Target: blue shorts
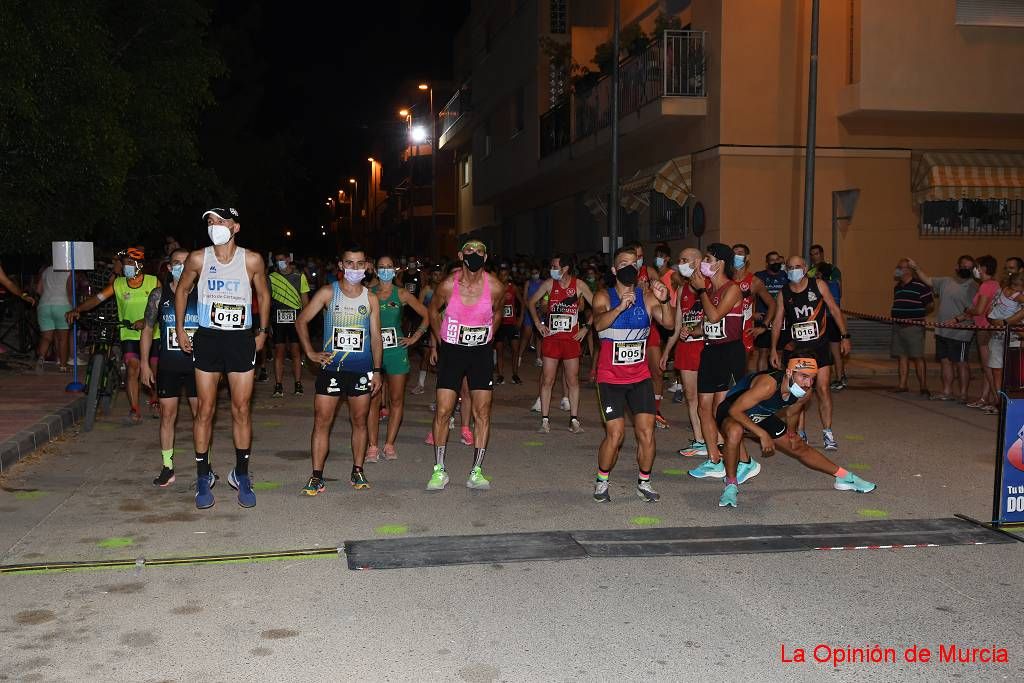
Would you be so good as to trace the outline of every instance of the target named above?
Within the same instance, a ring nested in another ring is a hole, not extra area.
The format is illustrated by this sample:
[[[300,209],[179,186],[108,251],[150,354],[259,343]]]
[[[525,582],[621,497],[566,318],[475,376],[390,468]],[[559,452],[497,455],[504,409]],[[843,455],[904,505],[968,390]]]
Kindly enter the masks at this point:
[[[65,318],[65,314],[72,309],[70,304],[40,304],[37,309],[37,318],[40,330],[44,332],[55,330],[68,330],[69,326]]]

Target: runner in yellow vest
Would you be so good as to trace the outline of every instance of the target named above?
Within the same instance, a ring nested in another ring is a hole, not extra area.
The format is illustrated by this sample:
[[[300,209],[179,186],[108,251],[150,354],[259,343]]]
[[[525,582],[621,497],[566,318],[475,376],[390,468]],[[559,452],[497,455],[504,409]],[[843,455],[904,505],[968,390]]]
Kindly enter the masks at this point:
[[[273,397],[283,397],[284,363],[286,352],[291,355],[294,383],[294,394],[298,396],[304,393],[301,378],[302,354],[295,326],[299,311],[308,304],[310,287],[304,273],[294,268],[290,254],[278,251],[274,256],[275,271],[270,274],[269,279],[271,294],[271,324],[274,353],[275,386]]]
[[[126,389],[130,405],[129,422],[137,425],[142,419],[139,406],[140,392],[140,345],[141,331],[144,325],[145,309],[151,292],[159,286],[156,276],[143,274],[145,254],[143,248],[131,248],[119,254],[123,267],[124,274],[115,278],[112,283],[97,294],[87,299],[66,314],[69,323],[113,296],[116,300],[119,320],[126,323],[120,330],[121,347],[128,373]],[[159,330],[154,330],[154,341],[148,362],[155,372],[159,351]],[[158,402],[149,389],[149,403],[155,418],[159,416]]]

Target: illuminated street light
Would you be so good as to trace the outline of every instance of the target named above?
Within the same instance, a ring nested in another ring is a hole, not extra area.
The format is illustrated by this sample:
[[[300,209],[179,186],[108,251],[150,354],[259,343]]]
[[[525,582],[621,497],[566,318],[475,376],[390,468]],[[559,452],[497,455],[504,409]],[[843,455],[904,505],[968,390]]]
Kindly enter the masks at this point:
[[[417,144],[423,143],[427,138],[427,132],[423,126],[414,126],[410,131],[410,137],[413,142]]]
[[[418,87],[419,90],[425,91],[429,89],[429,85],[424,83],[425,84],[419,84]]]
[[[404,108],[399,111],[399,116],[403,118],[405,118],[409,116],[409,110]]]
[[[369,162],[372,164],[375,161],[373,157],[368,157],[367,160]]]
[[[290,230],[289,230],[285,232],[286,237],[291,237],[292,234]]]

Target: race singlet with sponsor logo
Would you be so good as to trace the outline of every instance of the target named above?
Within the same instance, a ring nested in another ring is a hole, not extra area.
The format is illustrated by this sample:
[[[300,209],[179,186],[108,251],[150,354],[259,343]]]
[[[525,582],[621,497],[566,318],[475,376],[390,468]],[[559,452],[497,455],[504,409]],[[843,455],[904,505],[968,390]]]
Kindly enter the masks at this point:
[[[354,297],[347,297],[338,281],[332,284],[332,297],[324,312],[324,326],[323,331],[324,351],[332,355],[324,369],[335,372],[340,371],[362,373],[372,371],[372,351],[370,341],[370,306],[368,290],[360,285],[360,293]]]
[[[251,330],[253,314],[251,278],[246,266],[246,249],[237,246],[234,255],[230,262],[225,265],[218,260],[212,246],[205,248],[202,269],[197,282],[199,326],[204,328],[221,331]]]

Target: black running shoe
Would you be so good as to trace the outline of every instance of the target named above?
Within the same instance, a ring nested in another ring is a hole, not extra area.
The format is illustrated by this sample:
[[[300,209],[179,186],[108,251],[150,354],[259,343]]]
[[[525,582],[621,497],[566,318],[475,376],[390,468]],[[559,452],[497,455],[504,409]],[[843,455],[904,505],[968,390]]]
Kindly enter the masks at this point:
[[[371,487],[362,470],[357,470],[352,472],[351,481],[352,486],[356,489],[367,489]]]
[[[268,374],[267,369],[264,367],[260,369],[257,378],[257,382],[268,382]]]
[[[175,482],[175,475],[174,470],[163,466],[160,473],[153,481],[154,486],[162,487],[166,487]]]
[[[283,397],[283,386],[280,382],[274,385],[273,398],[279,398]]]
[[[517,374],[513,374],[511,380],[512,378],[512,383],[515,385],[520,385],[522,384],[522,380],[520,378]]]
[[[294,391],[294,395],[300,396],[304,394],[303,386],[301,382],[295,382]]]

